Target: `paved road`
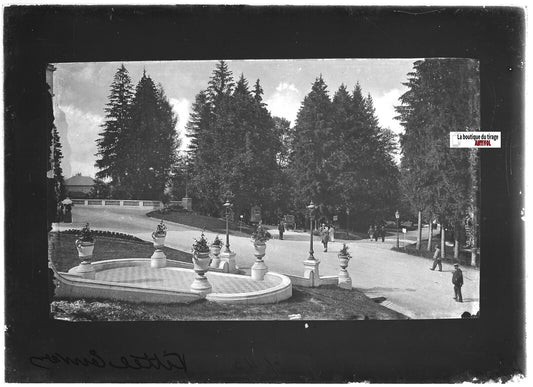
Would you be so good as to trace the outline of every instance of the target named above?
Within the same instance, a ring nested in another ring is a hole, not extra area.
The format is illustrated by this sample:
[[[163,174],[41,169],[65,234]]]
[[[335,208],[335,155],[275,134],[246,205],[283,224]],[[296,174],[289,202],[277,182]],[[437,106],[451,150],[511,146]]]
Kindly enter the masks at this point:
[[[465,310],[474,315],[479,309],[479,269],[464,267],[463,303],[458,303],[453,300],[453,286],[451,282],[453,267],[447,263],[443,263],[443,272],[430,271],[431,260],[396,252],[389,249],[396,244],[396,235],[385,238],[385,242],[365,240],[347,242],[352,257],[348,269],[354,287],[360,290],[370,297],[386,297],[384,305],[415,319],[448,318],[459,318]],[[151,240],[151,234],[159,221],[146,216],[143,211],[119,208],[95,208],[78,206],[73,209],[73,224],[60,224],[61,229],[76,228],[88,221],[94,230],[109,230],[131,234],[145,240]],[[278,239],[277,230],[270,230],[275,237],[268,242],[265,261],[270,270],[284,274],[303,275],[304,269],[303,262],[309,255],[309,235],[291,231],[285,232],[283,241]],[[201,230],[195,228],[166,221],[168,229],[166,243],[170,247],[186,251],[190,251],[194,238],[199,238]],[[337,275],[339,271],[337,253],[342,246],[343,241],[337,240],[329,245],[328,252],[324,252],[318,237],[314,237],[315,258],[320,260],[320,275]],[[245,271],[249,269],[255,260],[252,244],[248,238],[231,236],[230,240],[231,250],[236,252],[236,265]],[[416,239],[416,233],[411,232],[406,235],[407,241]],[[205,232],[208,240],[213,240],[216,234]],[[404,239],[400,238],[400,247]]]

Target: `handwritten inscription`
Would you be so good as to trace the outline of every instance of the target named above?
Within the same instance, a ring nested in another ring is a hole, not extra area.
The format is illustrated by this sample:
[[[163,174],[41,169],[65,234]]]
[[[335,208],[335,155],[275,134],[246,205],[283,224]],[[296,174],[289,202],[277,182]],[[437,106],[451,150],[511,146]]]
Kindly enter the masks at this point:
[[[59,353],[52,353],[41,356],[31,356],[29,359],[32,365],[40,368],[49,369],[54,366],[60,366],[87,367],[124,369],[143,370],[153,369],[158,370],[179,370],[187,372],[187,367],[184,354],[164,351],[161,355],[155,353],[151,354],[144,353],[141,355],[131,354],[120,356],[120,358],[111,360],[106,359],[100,355],[94,350],[90,350],[88,356],[78,357],[67,356]]]

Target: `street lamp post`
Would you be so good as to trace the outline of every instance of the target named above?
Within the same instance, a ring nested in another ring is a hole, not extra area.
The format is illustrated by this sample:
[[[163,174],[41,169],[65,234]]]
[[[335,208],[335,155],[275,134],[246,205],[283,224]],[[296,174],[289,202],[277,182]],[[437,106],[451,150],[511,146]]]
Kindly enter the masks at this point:
[[[347,206],[346,211],[346,233],[347,237],[349,234],[349,229],[348,231],[349,224],[349,220],[350,210]]]
[[[240,218],[239,231],[242,232],[243,219],[243,215],[241,213]]]
[[[185,174],[186,172],[185,181],[185,197],[188,198],[188,169],[189,167],[188,156],[187,159],[185,163]]]
[[[306,207],[309,209],[310,227],[310,247],[309,256],[308,260],[315,260],[314,256],[313,243],[313,217],[312,217],[315,206],[313,202],[311,201],[309,205]]]
[[[399,222],[400,214],[398,210],[395,213],[396,220],[397,224],[397,246],[396,246],[399,250]]]
[[[226,222],[226,247],[225,252],[230,253],[229,234],[229,214],[231,206],[231,205],[227,199],[226,201],[223,206],[224,206],[225,210]]]

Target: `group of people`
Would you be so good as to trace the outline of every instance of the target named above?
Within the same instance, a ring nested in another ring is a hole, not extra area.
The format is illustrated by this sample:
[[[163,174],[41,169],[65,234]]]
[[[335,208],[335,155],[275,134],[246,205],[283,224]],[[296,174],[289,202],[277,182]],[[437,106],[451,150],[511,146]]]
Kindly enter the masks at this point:
[[[381,225],[370,225],[368,232],[369,239],[377,241],[379,237],[380,239],[381,237],[383,243],[385,239],[385,227],[382,223]]]
[[[334,229],[333,225],[322,224],[320,229],[321,243],[323,244],[324,248],[324,252],[327,252],[328,244],[329,241],[334,242]]]
[[[69,223],[73,222],[72,221],[72,205],[71,203],[67,203],[59,202],[57,206],[57,216],[58,222]]]

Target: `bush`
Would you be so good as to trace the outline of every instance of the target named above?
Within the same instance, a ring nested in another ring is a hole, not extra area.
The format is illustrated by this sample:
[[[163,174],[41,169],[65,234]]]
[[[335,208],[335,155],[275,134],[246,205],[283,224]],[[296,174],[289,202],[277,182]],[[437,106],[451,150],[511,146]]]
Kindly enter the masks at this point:
[[[143,240],[132,235],[116,232],[104,230],[91,230],[91,233],[95,236],[115,238],[126,240],[128,240],[138,242],[144,242]],[[79,230],[73,229],[67,229],[69,230],[62,231],[62,233],[79,235]]]

